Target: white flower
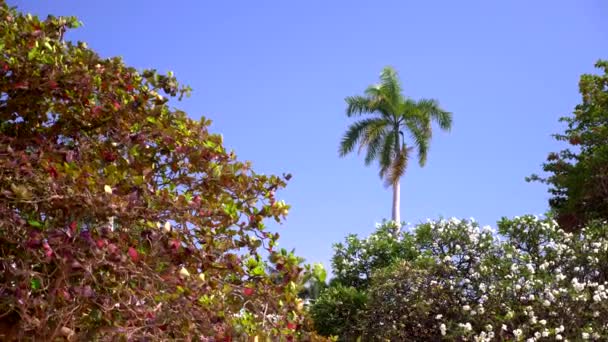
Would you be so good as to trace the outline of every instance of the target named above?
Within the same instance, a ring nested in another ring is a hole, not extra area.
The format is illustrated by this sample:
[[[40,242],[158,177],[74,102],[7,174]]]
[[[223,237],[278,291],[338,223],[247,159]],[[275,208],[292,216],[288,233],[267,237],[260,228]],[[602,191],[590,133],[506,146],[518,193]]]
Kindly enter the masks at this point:
[[[543,306],[547,307],[551,305],[550,301],[545,299],[543,302]]]
[[[469,311],[471,309],[469,305],[465,305],[462,307],[463,311]]]
[[[104,192],[108,194],[112,194],[113,190],[112,190],[111,186],[107,185],[104,185]]]
[[[446,263],[451,261],[451,257],[448,255],[446,255],[443,259],[444,263],[445,261]]]
[[[440,326],[441,335],[443,335],[443,337],[446,333],[446,325],[442,323]]]
[[[514,333],[515,337],[517,337],[521,336],[523,332],[522,331],[521,329],[517,329],[513,330],[513,335]]]
[[[538,322],[542,325],[546,325],[547,323],[548,322],[544,319],[543,319]]]
[[[582,332],[582,336],[581,334],[583,340],[588,340],[590,336],[589,333],[586,332]]]
[[[533,265],[530,263],[529,262],[526,266],[529,272],[533,274],[535,273],[535,269]]]
[[[440,320],[443,316],[442,314],[437,314],[439,315],[436,315],[435,319],[436,317],[436,320]]]
[[[182,267],[179,272],[180,275],[184,277],[186,277],[190,276],[190,274],[188,270],[186,268]]]
[[[556,340],[561,340],[564,338],[559,334],[558,333],[555,337]]]

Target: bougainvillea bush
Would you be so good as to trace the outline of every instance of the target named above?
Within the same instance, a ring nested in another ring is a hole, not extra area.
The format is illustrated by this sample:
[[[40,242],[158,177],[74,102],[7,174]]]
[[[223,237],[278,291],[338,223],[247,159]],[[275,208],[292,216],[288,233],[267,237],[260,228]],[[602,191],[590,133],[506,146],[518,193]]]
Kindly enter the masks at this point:
[[[282,220],[289,206],[275,198],[275,192],[285,186],[285,178],[257,174],[222,146],[222,137],[208,131],[209,120],[192,121],[184,112],[169,107],[168,98],[186,95],[188,89],[180,86],[172,74],[162,75],[151,69],[140,72],[124,64],[120,58],[102,58],[84,44],[64,41],[65,30],[78,26],[75,18],[49,17],[45,20],[18,12],[0,1],[0,340],[29,339],[50,341],[60,337],[72,340],[229,340],[246,336],[282,336],[287,339],[305,339],[301,334],[302,318],[301,302],[297,299],[301,269],[298,258],[284,251],[274,251],[278,235],[265,231],[264,219]]]
[[[390,266],[373,270],[367,289],[360,289],[367,297],[364,318],[351,314],[349,320],[357,320],[363,336],[372,339],[405,340],[459,340],[478,341],[501,340],[549,341],[558,340],[608,340],[608,231],[605,223],[598,222],[589,225],[577,233],[567,233],[560,229],[553,219],[525,216],[499,222],[497,230],[480,226],[472,220],[443,220],[422,224],[396,238],[384,233],[385,227],[378,228],[381,233],[356,241],[363,247],[378,243],[378,238],[393,239],[393,243],[401,245],[401,258],[396,259]],[[338,245],[337,255],[344,260],[348,260],[347,246]],[[354,257],[348,264],[356,268],[364,262]],[[341,307],[336,307],[332,314],[336,316]],[[341,281],[339,273],[335,282]]]

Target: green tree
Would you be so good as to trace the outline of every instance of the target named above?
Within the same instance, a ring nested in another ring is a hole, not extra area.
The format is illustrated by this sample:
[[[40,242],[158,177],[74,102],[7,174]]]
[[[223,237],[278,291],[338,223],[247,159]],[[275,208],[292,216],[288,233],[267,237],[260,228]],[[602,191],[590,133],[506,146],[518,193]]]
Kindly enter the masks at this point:
[[[325,290],[315,302],[310,311],[311,316],[314,321],[314,328],[321,336],[338,336],[340,341],[354,341],[363,334],[362,325],[367,298],[365,292],[359,290],[353,287],[348,287],[338,284]]]
[[[347,286],[351,286],[361,290],[367,289],[371,281],[372,273],[376,270],[389,266],[397,260],[401,259],[410,260],[416,257],[418,252],[414,247],[411,235],[404,231],[398,235],[393,234],[396,228],[395,222],[385,222],[377,227],[375,232],[365,238],[359,238],[356,234],[351,234],[346,237],[344,243],[338,243],[334,244],[334,254],[332,258],[332,268],[334,272],[334,277],[331,284],[337,283]]]
[[[279,235],[264,230],[265,219],[281,220],[287,213],[288,205],[275,199],[275,192],[286,185],[284,178],[256,174],[249,163],[241,162],[223,147],[221,135],[209,133],[209,119],[192,120],[182,111],[169,107],[168,99],[188,92],[171,74],[163,75],[152,70],[138,71],[117,58],[101,58],[84,44],[63,41],[64,31],[80,24],[75,18],[51,17],[44,20],[17,12],[0,1],[0,340],[189,340],[207,337],[211,340],[244,339],[248,336],[299,338],[303,314],[297,295],[302,269],[293,253],[273,250]],[[270,256],[268,261],[261,259],[261,252]]]
[[[347,104],[346,115],[350,117],[368,116],[352,124],[345,133],[339,146],[339,155],[344,156],[350,153],[358,146],[359,152],[366,148],[365,164],[369,165],[375,161],[379,162],[380,170],[379,175],[385,182],[385,186],[393,186],[392,220],[400,224],[400,178],[404,175],[412,151],[415,147],[418,157],[418,161],[421,166],[425,164],[432,134],[431,122],[435,121],[442,130],[450,130],[452,125],[452,114],[442,109],[437,100],[431,99],[414,100],[406,97],[402,94],[402,87],[397,73],[392,67],[385,67],[380,76],[380,83],[366,88],[364,96],[352,96],[345,99]],[[411,139],[411,144],[407,143],[406,133]]]
[[[563,134],[554,134],[555,139],[568,143],[571,147],[556,153],[550,153],[542,169],[550,175],[545,178],[534,175],[527,179],[545,182],[550,186],[549,191],[552,196],[549,201],[558,221],[563,228],[569,230],[576,230],[593,220],[608,220],[608,61],[598,61],[595,66],[604,72],[598,75],[586,74],[580,77],[579,87],[583,102],[576,106],[572,116],[562,117],[560,121],[567,123],[567,128]]]

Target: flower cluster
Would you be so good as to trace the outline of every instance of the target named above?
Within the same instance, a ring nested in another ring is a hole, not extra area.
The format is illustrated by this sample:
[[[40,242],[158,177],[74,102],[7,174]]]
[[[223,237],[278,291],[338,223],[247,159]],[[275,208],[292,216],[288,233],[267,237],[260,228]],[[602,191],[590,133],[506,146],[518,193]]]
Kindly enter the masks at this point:
[[[531,341],[552,340],[606,340],[608,336],[608,242],[605,223],[596,223],[575,234],[562,231],[552,219],[532,216],[500,220],[497,232],[489,227],[481,227],[473,220],[443,220],[422,224],[398,238],[403,248],[416,248],[417,256],[408,259],[403,258],[389,267],[373,273],[369,290],[368,317],[367,331],[370,335],[393,339],[440,338],[476,341],[505,340]]]

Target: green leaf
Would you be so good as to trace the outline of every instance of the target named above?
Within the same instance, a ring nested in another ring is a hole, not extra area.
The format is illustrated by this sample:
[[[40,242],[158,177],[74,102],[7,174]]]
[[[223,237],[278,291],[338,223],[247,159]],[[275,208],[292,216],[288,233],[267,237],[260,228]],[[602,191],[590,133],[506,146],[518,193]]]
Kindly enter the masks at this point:
[[[41,288],[41,281],[37,278],[33,278],[30,282],[30,286],[32,290],[37,290]]]
[[[31,60],[35,58],[38,52],[38,49],[36,48],[32,48],[28,53],[28,60]]]
[[[261,276],[265,275],[265,270],[263,266],[262,265],[258,265],[258,266],[252,269],[251,274],[255,276]]]
[[[33,227],[38,228],[42,228],[43,226],[44,225],[40,222],[36,220],[32,219],[30,219],[29,221],[28,219],[28,224]]]

